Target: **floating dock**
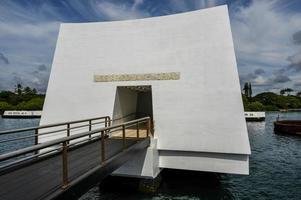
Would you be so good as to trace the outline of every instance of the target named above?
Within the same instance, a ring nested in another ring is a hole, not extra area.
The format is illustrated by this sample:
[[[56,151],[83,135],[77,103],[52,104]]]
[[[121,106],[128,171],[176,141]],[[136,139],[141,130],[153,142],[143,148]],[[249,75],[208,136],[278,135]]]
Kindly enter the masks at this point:
[[[4,118],[40,118],[42,114],[42,111],[4,111],[3,115],[1,116]]]
[[[265,121],[265,112],[244,112],[245,117],[246,121]]]

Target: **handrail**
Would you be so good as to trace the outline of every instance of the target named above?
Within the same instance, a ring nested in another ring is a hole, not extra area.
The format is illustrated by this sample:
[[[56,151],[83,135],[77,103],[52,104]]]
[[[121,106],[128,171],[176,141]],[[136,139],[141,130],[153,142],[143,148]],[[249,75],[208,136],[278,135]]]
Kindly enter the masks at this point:
[[[14,133],[29,131],[38,129],[51,128],[57,126],[62,126],[68,124],[72,124],[84,122],[88,122],[91,120],[98,120],[107,118],[111,122],[123,119],[133,115],[139,114],[137,113],[129,113],[131,114],[114,119],[110,119],[110,117],[108,116],[98,117],[94,118],[90,118],[82,120],[78,120],[65,122],[49,124],[40,126],[30,127],[25,128],[17,129],[10,130],[0,131],[0,135],[4,135]],[[89,124],[85,125],[82,126],[88,126]],[[62,131],[67,129],[61,129]],[[105,123],[103,122],[98,122],[101,123]],[[73,127],[76,128],[78,127]],[[97,124],[96,122],[95,124]]]
[[[17,129],[12,130],[0,131],[0,135],[4,135],[12,133],[22,132],[34,130],[39,129],[50,128],[58,126],[62,126],[68,124],[72,124],[76,123],[87,122],[91,120],[98,120],[107,118],[111,118],[108,116],[102,116],[104,117],[90,118],[82,120],[78,120],[66,122],[56,123],[45,125],[32,127]]]
[[[110,126],[112,122],[120,120],[126,118],[130,116],[137,115],[141,114],[142,113],[134,112],[136,113],[131,113],[125,116],[124,116],[114,119],[111,120],[109,116],[99,117],[95,118],[91,118],[82,120],[78,120],[66,122],[50,124],[41,126],[32,127],[17,129],[12,130],[0,131],[0,136],[5,135],[34,130],[36,132],[35,133],[31,135],[15,137],[11,139],[4,140],[0,140],[0,143],[14,142],[20,140],[31,138],[35,138],[35,144],[36,146],[39,142],[38,143],[39,138],[37,137],[52,134],[58,134],[56,133],[67,131],[67,135],[70,135],[70,130],[77,129],[84,127],[88,127],[89,125],[89,130],[92,130],[92,126],[105,123],[105,127]],[[42,129],[57,127],[61,127],[59,126],[67,126],[67,128],[59,129],[57,130],[40,133],[39,130]],[[71,124],[81,123],[83,122],[88,122],[88,124],[84,124],[84,125],[70,127]],[[97,123],[92,123],[92,121],[98,120],[102,120],[100,119],[105,119],[105,121],[95,122]]]
[[[70,130],[77,129],[75,128],[88,127],[90,132],[91,129],[92,131],[92,126],[96,123],[92,123],[93,121],[100,120],[105,120],[97,123],[100,124],[105,123],[105,127],[110,126],[111,121],[109,116],[102,116],[104,117],[99,117],[73,121],[58,123],[45,125],[41,126],[31,127],[19,129],[4,131],[0,132],[0,136],[2,135],[6,135],[16,133],[28,131],[34,131],[34,134],[29,136],[21,136],[11,139],[4,140],[0,142],[1,143],[12,142],[28,138],[33,138],[34,136],[34,143],[35,145],[39,144],[39,136],[44,135],[60,132],[65,131],[68,137],[70,134]],[[57,127],[61,127],[62,126],[66,126],[66,128],[48,132],[40,133],[39,132],[40,129],[51,128]],[[84,122],[88,122],[88,124],[74,127],[70,127],[70,125],[79,123],[83,123]]]
[[[120,124],[111,126],[109,127],[105,127],[86,132],[65,137],[57,139],[47,142],[28,147],[11,152],[0,155],[0,161],[8,160],[9,159],[22,155],[29,153],[38,151],[42,149],[56,145],[62,143],[69,142],[72,140],[80,138],[91,135],[96,133],[103,132],[116,128],[125,126],[137,123],[141,123],[150,120],[150,117],[146,117],[134,120]]]
[[[0,143],[2,143],[14,141],[30,138],[35,137],[38,135],[38,136],[42,136],[55,133],[58,133],[69,130],[77,129],[93,125],[96,125],[105,123],[107,121],[103,121],[95,123],[94,123],[83,125],[78,126],[74,126],[69,128],[60,129],[48,132],[39,133],[37,134],[29,135],[22,137],[18,137],[10,139],[4,140],[0,140]]]

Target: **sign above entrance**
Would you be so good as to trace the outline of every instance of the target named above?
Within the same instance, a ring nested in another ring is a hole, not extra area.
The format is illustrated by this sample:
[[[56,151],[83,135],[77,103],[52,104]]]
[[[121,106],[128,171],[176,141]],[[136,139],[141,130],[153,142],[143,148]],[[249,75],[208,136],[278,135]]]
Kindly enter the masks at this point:
[[[155,73],[135,74],[122,74],[102,75],[94,75],[94,82],[107,82],[126,81],[141,81],[160,80],[179,80],[180,78],[180,72],[170,72],[166,73]]]

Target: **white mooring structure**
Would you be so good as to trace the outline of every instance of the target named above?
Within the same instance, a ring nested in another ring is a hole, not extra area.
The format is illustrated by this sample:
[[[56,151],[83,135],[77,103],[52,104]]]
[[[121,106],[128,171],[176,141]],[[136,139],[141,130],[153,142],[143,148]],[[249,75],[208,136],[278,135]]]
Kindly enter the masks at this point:
[[[41,125],[52,123],[109,115],[117,123],[144,116],[151,116],[154,123],[154,134],[149,148],[114,172],[116,175],[140,177],[156,177],[162,168],[167,168],[213,172],[243,174],[249,174],[249,162],[250,148],[242,102],[237,68],[228,12],[226,5],[212,8],[167,16],[133,20],[108,22],[64,24],[61,25],[51,71],[43,113],[41,120]]]

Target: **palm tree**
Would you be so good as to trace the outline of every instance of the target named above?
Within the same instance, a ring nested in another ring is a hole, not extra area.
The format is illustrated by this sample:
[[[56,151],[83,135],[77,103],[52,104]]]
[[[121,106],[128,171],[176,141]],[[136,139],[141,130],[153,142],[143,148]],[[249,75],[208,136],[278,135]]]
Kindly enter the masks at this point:
[[[289,96],[291,92],[295,91],[294,90],[290,88],[287,88],[286,91],[288,93],[288,97]]]
[[[252,87],[250,82],[246,82],[244,85],[243,91],[244,89],[244,94],[247,98],[251,98],[252,96]]]

